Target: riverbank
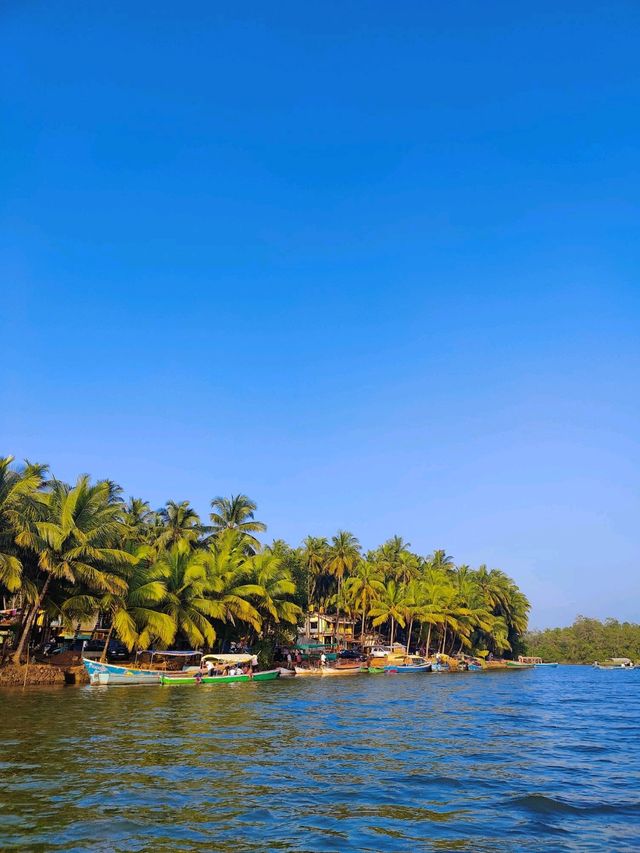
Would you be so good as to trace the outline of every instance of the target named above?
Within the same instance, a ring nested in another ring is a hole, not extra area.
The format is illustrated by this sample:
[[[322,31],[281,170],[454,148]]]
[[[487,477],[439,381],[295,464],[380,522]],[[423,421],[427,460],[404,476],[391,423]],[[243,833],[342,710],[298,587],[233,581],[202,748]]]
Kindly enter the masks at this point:
[[[63,686],[67,683],[83,684],[90,682],[84,666],[75,666],[65,669],[46,664],[30,663],[26,665],[7,664],[0,668],[0,687],[45,686],[59,685]]]

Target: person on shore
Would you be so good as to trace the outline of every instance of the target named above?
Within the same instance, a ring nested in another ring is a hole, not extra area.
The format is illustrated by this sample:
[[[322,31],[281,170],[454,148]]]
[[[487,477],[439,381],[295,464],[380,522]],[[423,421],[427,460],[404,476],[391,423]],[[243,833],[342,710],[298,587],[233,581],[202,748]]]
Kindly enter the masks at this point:
[[[326,655],[324,651],[323,651],[320,656],[320,666],[321,668],[325,668],[326,662]]]
[[[251,664],[252,672],[256,671],[258,667],[258,655],[254,654],[251,659]]]
[[[286,656],[287,666],[288,669],[292,669],[292,656],[290,651],[288,651]]]

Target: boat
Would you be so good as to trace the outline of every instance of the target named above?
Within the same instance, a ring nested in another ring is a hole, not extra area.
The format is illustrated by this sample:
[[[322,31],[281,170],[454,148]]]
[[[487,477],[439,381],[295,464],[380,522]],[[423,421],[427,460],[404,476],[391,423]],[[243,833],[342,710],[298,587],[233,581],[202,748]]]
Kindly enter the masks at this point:
[[[432,671],[432,664],[425,659],[420,657],[410,656],[398,656],[397,661],[390,657],[387,658],[383,668],[387,672],[391,672],[401,674],[428,672]]]
[[[549,667],[554,668],[558,666],[558,662],[544,662],[541,657],[522,656],[518,656],[518,662],[526,664],[533,664],[535,668],[544,667]]]
[[[92,685],[137,684],[159,684],[162,672],[158,670],[123,666],[81,658]]]
[[[505,660],[504,663],[507,668],[512,669],[532,669],[535,665],[532,663],[525,663],[518,661],[509,660]]]
[[[467,669],[471,672],[475,672],[480,671],[481,673],[484,669],[482,665],[477,663],[469,663]]]
[[[617,669],[634,669],[635,666],[632,660],[626,657],[619,658],[611,658],[602,662],[594,661],[593,668],[610,670]]]
[[[285,667],[277,667],[281,678],[291,678],[296,677],[295,669],[289,669]]]
[[[184,685],[217,684],[245,682],[255,682],[271,681],[280,678],[280,671],[277,669],[248,674],[207,676],[200,676],[199,673],[192,674],[186,673],[160,673],[160,683],[163,685]]]
[[[362,670],[361,664],[353,666],[343,666],[308,668],[296,666],[295,671],[296,676],[307,677],[311,676],[318,677],[332,677],[359,674]]]
[[[534,668],[555,668],[559,666],[559,662],[540,662],[542,663],[538,663],[534,664]]]
[[[363,670],[370,674],[374,674],[375,675],[379,674],[383,674],[386,672],[385,671],[384,667],[376,666],[370,666]]]

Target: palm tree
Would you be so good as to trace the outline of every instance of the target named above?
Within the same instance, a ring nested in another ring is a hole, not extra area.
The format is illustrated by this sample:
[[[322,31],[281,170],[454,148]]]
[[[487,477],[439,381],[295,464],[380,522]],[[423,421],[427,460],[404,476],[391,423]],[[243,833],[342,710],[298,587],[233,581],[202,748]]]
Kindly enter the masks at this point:
[[[11,467],[15,457],[0,457],[0,587],[4,586],[11,594],[20,590],[23,578],[23,555],[15,542],[15,537],[23,527],[25,519],[33,509],[35,496],[44,484],[46,466],[26,462],[24,468],[17,470]]]
[[[360,558],[360,543],[354,535],[347,531],[340,530],[332,538],[328,553],[327,568],[328,572],[336,578],[337,582],[336,615],[336,621],[334,625],[334,639],[337,634],[339,626],[342,584],[345,574],[352,572]]]
[[[377,564],[369,560],[361,560],[357,565],[354,572],[345,583],[345,592],[349,599],[361,614],[361,642],[363,641],[365,632],[365,621],[372,603],[379,595],[384,593],[385,589],[382,579],[382,575],[379,570]]]
[[[236,626],[239,621],[249,625],[258,633],[262,626],[262,617],[251,599],[259,600],[265,593],[264,589],[252,581],[250,568],[243,535],[231,529],[221,532],[210,545],[204,556],[204,562],[207,574],[207,594],[211,603],[211,615],[215,620]]]
[[[258,505],[243,493],[229,498],[218,496],[211,501],[211,506],[214,511],[209,514],[214,534],[218,534],[227,529],[237,530],[243,534],[248,545],[256,551],[260,548],[260,541],[252,534],[258,532],[266,532],[267,525],[253,518]]]
[[[189,539],[181,538],[170,549],[159,554],[152,564],[152,571],[156,577],[163,579],[167,590],[161,610],[171,618],[173,625],[173,635],[170,642],[178,635],[183,635],[194,649],[204,645],[211,647],[217,636],[209,618],[214,616],[214,609],[207,594],[210,586],[207,574],[207,553],[203,551],[193,551]]]
[[[326,537],[306,536],[299,551],[302,563],[306,572],[307,594],[307,604],[308,610],[315,608],[320,609],[324,608],[331,594],[332,581],[327,569],[328,554],[329,546]],[[310,634],[309,620],[307,617],[306,636]]]
[[[149,503],[139,498],[130,497],[128,501],[123,507],[122,516],[123,521],[127,528],[129,537],[133,543],[140,544],[149,543],[153,537],[154,528],[159,523],[158,514],[151,510]]]
[[[107,480],[92,485],[87,475],[81,475],[73,488],[57,480],[52,481],[47,492],[40,495],[38,513],[32,518],[26,519],[25,525],[16,538],[18,544],[37,553],[39,568],[45,578],[34,605],[25,622],[19,642],[13,657],[18,664],[29,638],[35,617],[41,607],[53,578],[73,585],[80,583],[92,590],[115,593],[126,593],[127,583],[120,575],[125,566],[135,563],[135,557],[114,545],[122,540],[125,532],[119,517],[119,505],[114,498],[112,486]]]
[[[288,571],[284,568],[282,559],[275,553],[267,551],[250,558],[247,562],[247,568],[249,583],[253,585],[258,591],[253,594],[256,608],[262,617],[263,624],[284,622],[295,625],[302,611],[300,607],[290,599],[296,594],[296,588]]]
[[[157,513],[163,525],[160,529],[154,543],[155,547],[159,551],[165,548],[170,548],[181,541],[194,545],[204,530],[199,516],[187,500],[179,503],[170,500]]]
[[[407,599],[405,590],[393,580],[389,580],[384,586],[383,591],[373,602],[369,612],[374,627],[390,622],[390,645],[393,649],[395,623],[404,628],[406,624],[406,613]]]
[[[176,627],[171,616],[163,612],[161,606],[167,597],[166,570],[162,565],[152,564],[145,558],[150,549],[142,547],[139,552],[139,559],[126,576],[127,588],[125,592],[113,593],[109,592],[99,596],[85,594],[67,598],[61,608],[63,617],[80,618],[100,612],[108,614],[112,622],[104,645],[101,661],[106,659],[109,643],[114,632],[131,652],[135,645],[139,648],[148,648],[153,642],[160,641],[169,646],[175,636]]]

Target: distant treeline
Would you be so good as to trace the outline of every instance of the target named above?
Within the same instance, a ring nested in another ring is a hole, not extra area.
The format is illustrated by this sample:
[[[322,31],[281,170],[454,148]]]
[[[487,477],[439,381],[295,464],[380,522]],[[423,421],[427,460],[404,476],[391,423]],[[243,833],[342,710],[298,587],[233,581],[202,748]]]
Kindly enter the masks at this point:
[[[545,660],[572,663],[592,663],[597,660],[601,661],[611,657],[628,657],[634,660],[640,660],[640,624],[627,622],[623,622],[610,618],[603,622],[596,619],[578,616],[572,626],[527,632],[525,639],[528,654],[542,657]]]

